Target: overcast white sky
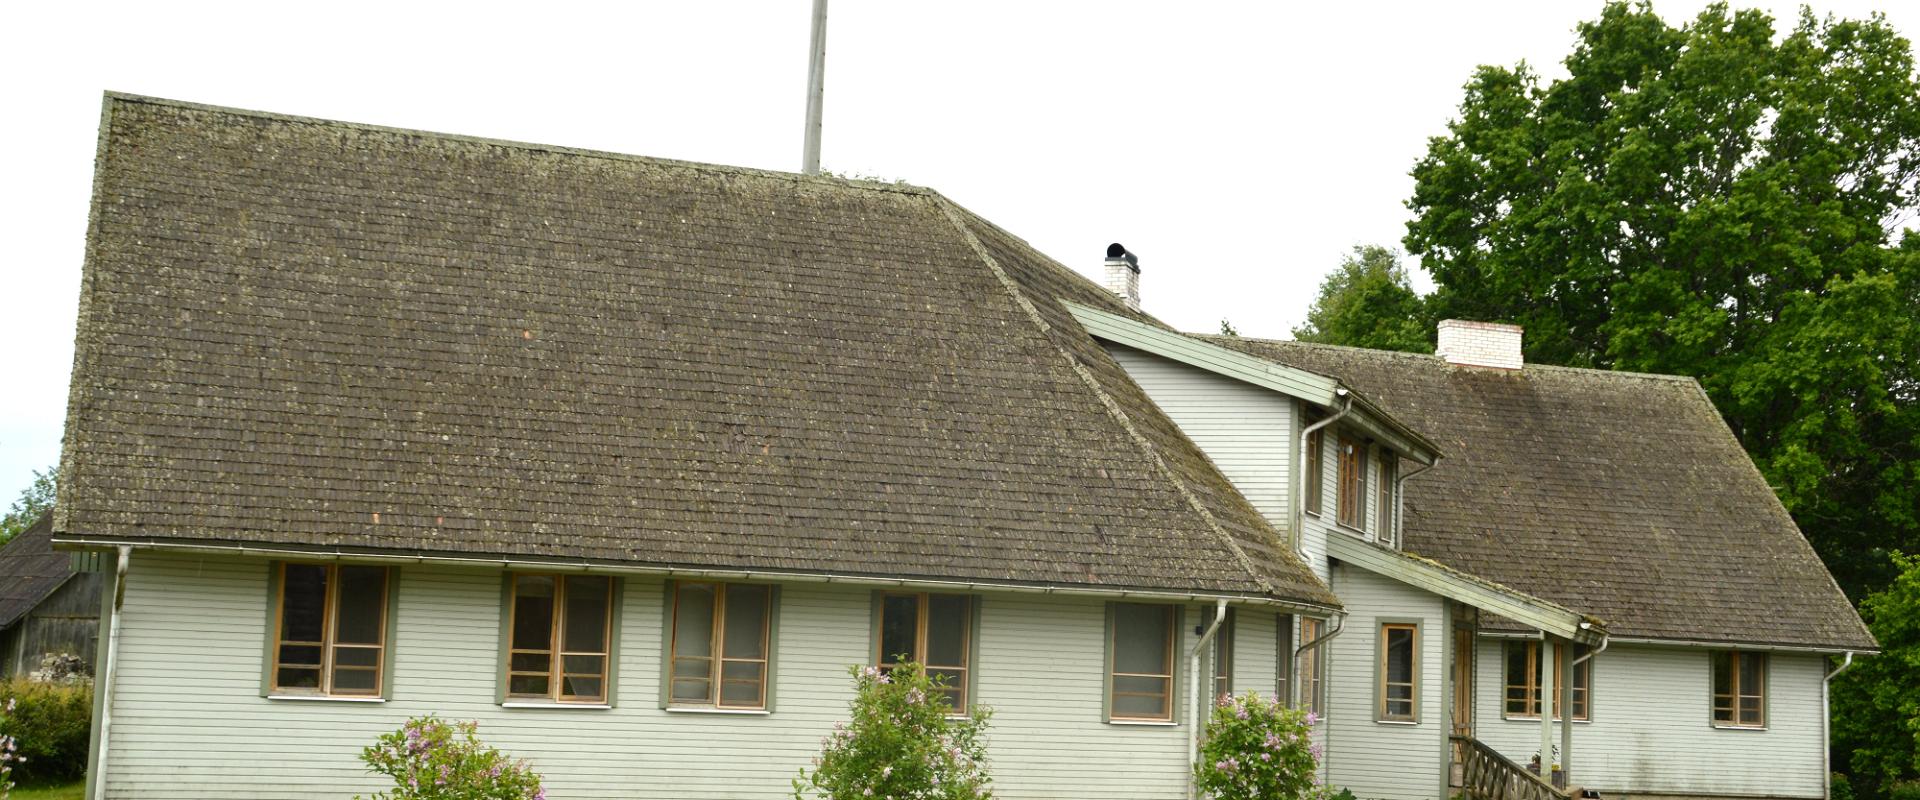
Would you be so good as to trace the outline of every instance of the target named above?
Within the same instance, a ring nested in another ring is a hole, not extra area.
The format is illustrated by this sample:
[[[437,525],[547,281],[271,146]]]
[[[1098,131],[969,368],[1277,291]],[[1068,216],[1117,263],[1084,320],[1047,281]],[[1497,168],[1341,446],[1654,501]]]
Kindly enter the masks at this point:
[[[1214,331],[1225,316],[1247,335],[1283,337],[1299,322],[1322,276],[1355,243],[1398,243],[1407,216],[1408,170],[1447,121],[1475,64],[1527,61],[1556,76],[1578,21],[1598,16],[1599,0],[1286,4],[1282,3],[831,0],[823,167],[934,187],[1093,277],[1111,240],[1141,255],[1145,309],[1184,329]],[[338,1],[323,3],[14,3],[0,17],[0,67],[6,99],[0,149],[8,163],[0,210],[6,251],[0,289],[11,334],[0,395],[0,506],[59,455],[101,91],[109,89],[285,113],[771,169],[796,170],[800,155],[810,1],[422,4]],[[1815,11],[1855,17],[1880,9],[1909,37],[1920,31],[1920,9],[1886,0],[1820,0]],[[1664,0],[1655,7],[1671,21],[1697,14],[1700,0]],[[1791,23],[1797,4],[1758,2],[1776,15]]]

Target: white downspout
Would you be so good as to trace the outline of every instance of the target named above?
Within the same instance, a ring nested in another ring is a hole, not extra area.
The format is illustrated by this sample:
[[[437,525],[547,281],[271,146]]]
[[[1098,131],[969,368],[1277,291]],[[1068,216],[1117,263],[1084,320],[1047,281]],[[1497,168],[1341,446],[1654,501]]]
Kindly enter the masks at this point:
[[[1305,677],[1299,674],[1297,669],[1300,657],[1310,650],[1320,648],[1344,632],[1344,622],[1348,615],[1347,611],[1338,611],[1330,630],[1314,640],[1302,644],[1294,650],[1292,666],[1294,674],[1290,690],[1294,696],[1290,700],[1296,708],[1301,702],[1300,691],[1305,682]],[[1323,747],[1320,765],[1323,780],[1330,780],[1331,774],[1328,762],[1332,751],[1329,728],[1323,735]],[[1316,671],[1324,671],[1324,652],[1321,660],[1317,662]]]
[[[1822,686],[1822,722],[1823,744],[1821,749],[1823,760],[1823,775],[1826,779],[1823,783],[1823,798],[1831,798],[1831,751],[1830,728],[1829,688],[1832,680],[1852,666],[1855,655],[1854,651],[1845,651],[1843,663],[1825,675]]]
[[[126,576],[131,549],[129,545],[119,545],[117,549],[117,561],[114,582],[114,596],[109,612],[107,646],[101,674],[96,683],[96,691],[100,693],[101,713],[98,749],[93,777],[93,800],[103,800],[106,790],[108,765],[109,737],[112,714],[112,695],[118,643],[120,638],[120,611],[124,597]]]
[[[1224,598],[1216,601],[1216,615],[1212,623],[1198,639],[1188,654],[1191,691],[1189,693],[1189,746],[1187,775],[1189,783],[1189,796],[1195,800],[1199,797],[1196,769],[1198,762],[1198,750],[1200,738],[1200,703],[1199,696],[1202,690],[1200,655],[1224,623],[1227,615],[1227,602]]]
[[[1394,482],[1394,502],[1392,526],[1393,540],[1390,545],[1395,549],[1403,549],[1404,527],[1403,511],[1404,503],[1404,484],[1410,478],[1427,472],[1437,465],[1438,458],[1436,456],[1433,461],[1423,464],[1420,469],[1403,472],[1397,475]]]
[[[1297,490],[1294,494],[1298,501],[1296,508],[1292,509],[1293,523],[1292,528],[1293,548],[1303,561],[1309,561],[1304,549],[1304,511],[1306,494],[1306,470],[1308,441],[1312,434],[1342,418],[1351,411],[1353,399],[1347,389],[1337,387],[1335,395],[1345,400],[1341,409],[1328,417],[1308,426],[1301,431],[1297,448],[1299,469],[1295,481]]]

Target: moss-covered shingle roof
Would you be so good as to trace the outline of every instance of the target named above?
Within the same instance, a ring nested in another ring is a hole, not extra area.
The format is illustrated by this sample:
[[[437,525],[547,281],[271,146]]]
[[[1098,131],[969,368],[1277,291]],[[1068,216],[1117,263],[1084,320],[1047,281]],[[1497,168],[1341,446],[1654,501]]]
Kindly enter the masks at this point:
[[[67,581],[73,574],[70,557],[53,549],[51,545],[51,514],[47,514],[0,547],[0,630],[11,626]]]
[[[1264,521],[1061,308],[1062,299],[1124,311],[1100,289],[932,191],[578,151],[109,96],[104,116],[56,529],[71,538],[233,542],[1053,585],[1246,593],[1317,604],[1338,604]]]
[[[1440,445],[1448,456],[1405,482],[1405,547],[1408,551],[1602,619],[1615,637],[1865,649],[1875,646],[1859,618],[1700,387],[1689,378],[1529,365],[1518,371],[1455,367],[1431,356],[1300,343],[1207,336],[1206,340],[1340,379]]]

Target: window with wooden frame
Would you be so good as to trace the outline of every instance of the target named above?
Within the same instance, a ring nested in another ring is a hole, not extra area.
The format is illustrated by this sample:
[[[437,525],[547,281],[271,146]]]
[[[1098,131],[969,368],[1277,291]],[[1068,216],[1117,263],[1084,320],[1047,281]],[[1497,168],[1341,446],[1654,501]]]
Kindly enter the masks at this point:
[[[268,694],[378,697],[383,694],[388,657],[390,610],[390,568],[377,566],[282,562],[275,566],[274,643],[267,687]]]
[[[508,574],[508,631],[505,699],[512,701],[546,701],[558,703],[603,704],[609,702],[610,664],[612,655],[614,578],[602,575]]]
[[[1538,718],[1540,713],[1542,684],[1541,659],[1541,641],[1513,641],[1506,644],[1504,675],[1504,696],[1503,715],[1509,719]],[[1578,721],[1590,720],[1590,704],[1592,659],[1578,661],[1591,650],[1587,645],[1576,644],[1569,647],[1564,643],[1557,649],[1554,678],[1556,688],[1552,706],[1556,720],[1566,719],[1560,705],[1559,687],[1567,684],[1569,649],[1572,659],[1579,662],[1573,668],[1570,689],[1574,719]]]
[[[904,660],[921,664],[929,676],[943,682],[951,709],[957,714],[966,714],[969,704],[975,599],[969,595],[883,592],[879,599],[879,633],[876,644],[875,663],[883,671],[889,671]]]
[[[1376,526],[1377,538],[1381,543],[1391,546],[1395,545],[1396,523],[1394,494],[1398,469],[1398,457],[1393,453],[1383,449],[1379,458],[1379,474],[1377,484],[1377,522]]]
[[[721,709],[766,710],[771,659],[774,587],[768,585],[697,582],[676,582],[671,585],[672,600],[667,704],[671,707],[707,707]]]
[[[1308,435],[1306,446],[1306,460],[1304,480],[1304,507],[1306,511],[1316,514],[1323,514],[1324,470],[1324,430],[1316,430]],[[1308,415],[1307,424],[1315,423],[1317,415]]]
[[[1737,651],[1719,651],[1711,654],[1713,689],[1713,724],[1718,727],[1764,728],[1766,724],[1766,708],[1767,654],[1763,652]]]
[[[1366,481],[1366,450],[1364,445],[1351,437],[1343,435],[1337,439],[1337,460],[1338,488],[1336,518],[1338,524],[1357,530],[1363,530],[1365,525]]]
[[[1232,695],[1232,667],[1234,640],[1235,609],[1229,608],[1225,619],[1216,633],[1213,642],[1213,689],[1212,694],[1215,698]]]
[[[1301,707],[1318,718],[1324,718],[1325,714],[1323,691],[1324,661],[1322,654],[1325,646],[1323,642],[1321,646],[1315,647],[1299,655],[1298,664],[1298,675]],[[1301,617],[1300,622],[1300,639],[1303,646],[1314,643],[1322,636],[1325,622],[1319,618]]]
[[[1378,720],[1396,722],[1418,722],[1418,647],[1419,629],[1416,623],[1383,623],[1380,627],[1377,695],[1379,699],[1376,707]]]
[[[1109,658],[1109,717],[1115,721],[1173,721],[1178,606],[1114,602],[1112,606],[1108,648]]]

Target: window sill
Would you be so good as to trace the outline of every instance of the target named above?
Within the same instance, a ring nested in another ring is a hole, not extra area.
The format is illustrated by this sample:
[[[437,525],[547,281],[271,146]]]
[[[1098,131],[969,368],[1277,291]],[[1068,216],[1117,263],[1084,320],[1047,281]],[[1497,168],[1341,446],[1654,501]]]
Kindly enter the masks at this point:
[[[1769,729],[1765,726],[1730,725],[1726,724],[1712,723],[1711,726],[1714,730],[1739,731],[1756,732],[1764,732]]]
[[[1111,725],[1151,727],[1179,727],[1179,722],[1160,720],[1110,719],[1106,722]]]
[[[266,699],[273,701],[337,702],[342,703],[386,703],[387,699],[383,697],[365,696],[351,696],[288,694],[269,694]]]
[[[1541,719],[1537,716],[1506,716],[1502,715],[1501,720],[1503,721],[1524,723],[1531,724],[1538,724]],[[1593,722],[1589,719],[1576,719],[1572,722],[1577,725],[1587,725]],[[1566,720],[1556,717],[1554,720],[1555,724],[1565,724]]]
[[[527,701],[509,701],[499,704],[504,708],[527,709],[560,709],[609,710],[613,708],[610,704],[600,703],[570,703]]]
[[[669,705],[664,710],[669,713],[690,714],[709,714],[747,716],[769,716],[771,712],[767,709],[743,709],[700,707],[674,706]]]
[[[1392,720],[1376,719],[1375,723],[1381,725],[1404,726],[1410,727],[1419,725],[1421,723],[1417,720]]]

